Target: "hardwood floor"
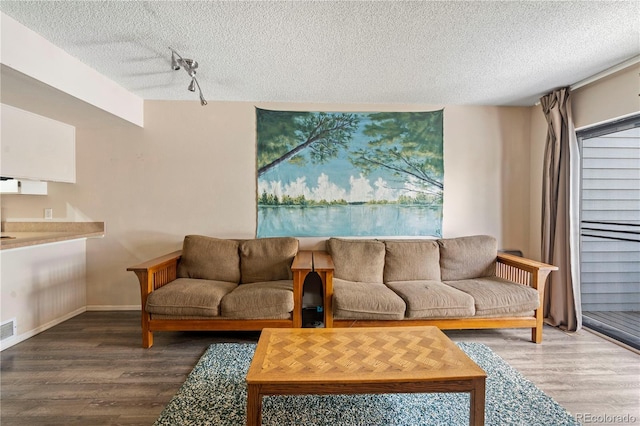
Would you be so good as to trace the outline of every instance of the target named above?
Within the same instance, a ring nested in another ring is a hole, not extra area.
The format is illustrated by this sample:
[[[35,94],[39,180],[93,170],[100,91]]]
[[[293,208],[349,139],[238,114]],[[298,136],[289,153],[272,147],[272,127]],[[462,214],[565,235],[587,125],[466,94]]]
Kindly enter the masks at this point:
[[[208,345],[218,342],[257,342],[258,332],[155,332],[155,345],[150,349],[141,349],[139,312],[87,312],[1,352],[0,419],[1,425],[151,425],[181,385]],[[537,345],[529,342],[529,330],[485,330],[446,331],[453,340],[484,343],[585,423],[598,424],[593,420],[603,420],[607,424],[640,424],[640,355],[586,331],[571,334],[545,326],[543,344]]]

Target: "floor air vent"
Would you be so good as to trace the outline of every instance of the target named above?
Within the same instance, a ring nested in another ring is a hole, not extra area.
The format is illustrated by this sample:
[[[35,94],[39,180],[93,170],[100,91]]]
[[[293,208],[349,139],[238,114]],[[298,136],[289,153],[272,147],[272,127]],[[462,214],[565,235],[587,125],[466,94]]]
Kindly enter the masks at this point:
[[[16,318],[13,318],[1,324],[0,325],[0,341],[10,338],[15,336],[17,332]]]

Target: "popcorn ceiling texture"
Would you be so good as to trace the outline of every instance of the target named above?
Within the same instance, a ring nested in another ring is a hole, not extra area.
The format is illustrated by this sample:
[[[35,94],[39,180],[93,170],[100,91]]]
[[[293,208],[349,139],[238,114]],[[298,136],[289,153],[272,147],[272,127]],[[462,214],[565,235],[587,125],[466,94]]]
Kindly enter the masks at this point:
[[[205,96],[211,101],[260,101],[285,102],[517,105],[533,105],[540,96],[557,87],[570,85],[640,54],[640,2],[633,0],[620,2],[556,1],[459,2],[455,1],[227,1],[86,1],[62,2],[2,1],[0,10],[143,99],[196,100],[198,96],[186,90],[190,79],[184,71],[170,71],[170,45],[182,55],[199,61],[198,78]]]

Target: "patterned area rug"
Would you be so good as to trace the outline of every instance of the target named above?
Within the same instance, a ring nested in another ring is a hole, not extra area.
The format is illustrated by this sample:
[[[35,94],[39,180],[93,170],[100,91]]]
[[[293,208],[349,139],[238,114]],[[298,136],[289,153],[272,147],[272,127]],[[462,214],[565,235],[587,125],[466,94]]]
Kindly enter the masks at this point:
[[[394,425],[444,425],[469,425],[469,394],[453,393],[426,394],[269,396],[263,399],[263,425],[332,425]],[[201,425],[234,426],[246,424],[246,402],[247,392],[245,379],[255,348],[255,344],[224,343],[210,346],[188,377],[186,381],[161,414],[155,425]],[[486,425],[580,425],[577,421],[561,406],[484,345],[476,343],[458,343],[459,347],[487,373],[485,420]]]

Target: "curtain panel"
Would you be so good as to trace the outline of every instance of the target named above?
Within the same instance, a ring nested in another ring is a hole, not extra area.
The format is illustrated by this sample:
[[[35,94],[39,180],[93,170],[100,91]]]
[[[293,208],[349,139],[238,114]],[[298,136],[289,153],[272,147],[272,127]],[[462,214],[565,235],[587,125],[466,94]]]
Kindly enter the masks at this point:
[[[544,312],[547,323],[574,331],[581,328],[582,318],[581,314],[579,257],[580,249],[579,220],[579,179],[580,155],[572,118],[570,88],[563,88],[554,91],[540,99],[543,112],[546,118],[548,129],[544,156],[542,214],[542,261],[559,267],[559,271],[551,274],[545,294]]]

